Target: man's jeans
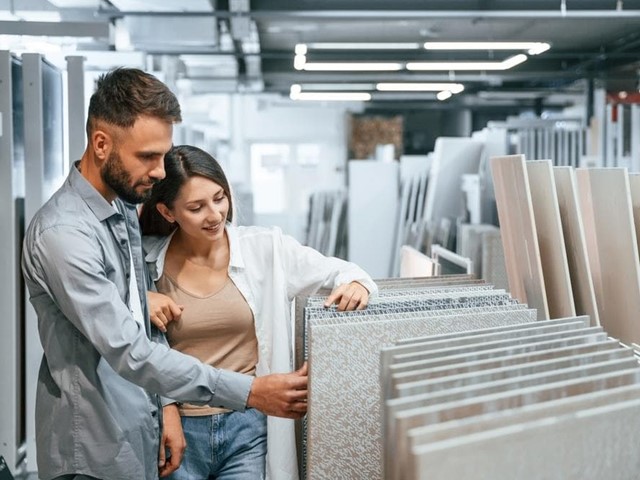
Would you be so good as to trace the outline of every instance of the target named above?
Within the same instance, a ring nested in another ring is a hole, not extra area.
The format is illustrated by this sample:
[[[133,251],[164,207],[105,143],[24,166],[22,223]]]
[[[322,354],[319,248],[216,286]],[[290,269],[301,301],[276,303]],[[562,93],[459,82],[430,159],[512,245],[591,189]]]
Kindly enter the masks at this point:
[[[234,412],[205,416],[182,417],[182,423],[187,446],[180,468],[168,478],[175,480],[205,480],[209,479],[224,480],[260,480],[265,478],[265,458],[267,446],[266,416],[256,409],[248,409],[244,412]]]

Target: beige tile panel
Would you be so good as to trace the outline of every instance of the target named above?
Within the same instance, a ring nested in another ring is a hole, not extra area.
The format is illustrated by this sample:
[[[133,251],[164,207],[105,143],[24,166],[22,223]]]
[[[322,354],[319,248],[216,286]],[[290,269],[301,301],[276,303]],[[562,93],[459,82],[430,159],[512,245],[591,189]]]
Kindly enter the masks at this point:
[[[586,243],[599,313],[600,322],[610,335],[627,343],[640,342],[640,266],[627,169],[619,168],[598,168],[596,169],[577,169],[576,174],[580,207],[584,222]]]
[[[522,303],[526,303],[532,308],[538,309],[538,319],[549,319],[549,311],[545,288],[537,234],[525,160],[522,154],[500,157],[492,157],[491,165],[505,258],[510,293]]]
[[[579,207],[575,172],[572,167],[554,167],[553,171],[555,180],[557,195],[571,281],[577,315],[589,315],[593,326],[598,326],[600,323],[591,271],[588,258],[582,214]]]
[[[575,306],[564,238],[551,160],[526,161],[527,174],[529,181],[537,235],[546,294],[551,318],[561,318],[575,315]]]
[[[530,388],[533,396],[539,395],[536,390],[538,386],[543,391],[548,385],[556,385],[560,390],[563,383],[575,382],[581,379],[593,378],[601,375],[614,374],[632,369],[638,369],[637,361],[629,357],[625,359],[613,360],[581,366],[507,379],[431,394],[421,402],[422,406],[402,410],[396,413],[396,418],[402,418],[402,422],[397,431],[402,430],[402,435],[398,434],[387,443],[389,458],[399,457],[400,462],[396,463],[397,467],[403,463],[402,458],[408,460],[409,444],[408,431],[412,428],[422,426],[420,421],[422,408],[482,397],[488,395],[505,393]],[[547,401],[545,395],[540,395],[541,402]],[[519,400],[514,400],[514,406],[518,405]],[[565,395],[560,395],[555,398],[560,398]]]
[[[478,433],[459,438],[417,447],[414,451],[415,467],[407,478],[412,480],[451,479],[480,479],[503,480],[523,479],[532,480],[600,480],[605,479],[636,480],[640,469],[640,451],[637,447],[640,440],[640,399],[636,398],[629,400],[587,408],[578,412],[570,411],[524,423]]]

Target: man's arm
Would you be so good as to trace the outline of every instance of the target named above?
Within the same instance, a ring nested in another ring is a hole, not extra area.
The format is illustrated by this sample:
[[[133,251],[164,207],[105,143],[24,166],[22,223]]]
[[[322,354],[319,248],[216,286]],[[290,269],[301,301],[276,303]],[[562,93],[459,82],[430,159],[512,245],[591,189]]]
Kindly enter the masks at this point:
[[[255,408],[268,415],[292,418],[301,418],[307,411],[308,366],[306,362],[300,369],[290,374],[274,374],[255,378],[247,403],[249,407]]]
[[[252,392],[254,377],[207,366],[191,357],[149,340],[142,327],[132,316],[127,306],[122,300],[115,285],[107,277],[101,254],[102,249],[97,239],[81,229],[64,225],[49,228],[30,244],[24,256],[25,275],[30,283],[36,283],[48,294],[46,299],[32,299],[35,305],[42,301],[52,302],[121,376],[147,390],[180,401],[244,411],[250,392],[254,394],[254,399],[248,404],[268,414],[289,417],[297,416],[300,379],[298,374],[278,375],[269,380],[259,379],[256,392]]]

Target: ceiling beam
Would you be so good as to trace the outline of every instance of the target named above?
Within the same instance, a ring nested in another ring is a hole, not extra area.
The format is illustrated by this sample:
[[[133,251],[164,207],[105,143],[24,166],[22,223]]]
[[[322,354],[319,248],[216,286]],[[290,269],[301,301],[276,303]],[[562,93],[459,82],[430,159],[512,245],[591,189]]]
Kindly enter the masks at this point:
[[[78,37],[109,38],[110,26],[108,22],[76,22],[72,21],[52,22],[10,21],[0,21],[0,33],[7,35],[19,35],[42,36],[65,37]]]
[[[297,20],[361,20],[380,19],[393,20],[438,19],[500,19],[504,20],[519,19],[621,19],[640,18],[640,9],[632,10],[568,10],[564,12],[557,10],[432,10],[425,9],[415,10],[253,10],[248,12],[212,11],[122,11],[110,9],[98,9],[97,16],[112,18],[119,18],[129,16],[140,16],[159,17],[163,16],[178,17],[198,17],[209,16],[221,18],[232,18],[240,16],[247,16],[258,20],[262,19]]]

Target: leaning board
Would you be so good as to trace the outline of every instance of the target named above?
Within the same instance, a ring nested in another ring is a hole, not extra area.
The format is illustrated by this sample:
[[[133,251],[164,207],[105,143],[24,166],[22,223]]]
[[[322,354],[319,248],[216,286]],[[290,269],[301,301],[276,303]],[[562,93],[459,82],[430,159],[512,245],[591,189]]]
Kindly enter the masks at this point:
[[[627,170],[620,168],[599,168],[597,169],[576,169],[581,212],[584,220],[586,242],[599,312],[600,321],[610,335],[627,343],[640,342],[640,267]]]
[[[569,268],[576,311],[577,315],[589,315],[592,327],[600,324],[593,283],[587,252],[583,221],[578,201],[575,173],[572,167],[554,167],[553,171],[556,185],[556,190]]]
[[[505,255],[505,260],[511,294],[522,303],[527,303],[529,307],[538,309],[538,319],[549,319],[549,313],[532,202],[524,155],[512,155],[501,157],[492,157],[491,164],[498,212]]]
[[[549,308],[550,318],[561,318],[575,316],[575,306],[559,208],[551,161],[547,160],[525,162],[529,181],[542,267],[544,276],[544,281]]]

